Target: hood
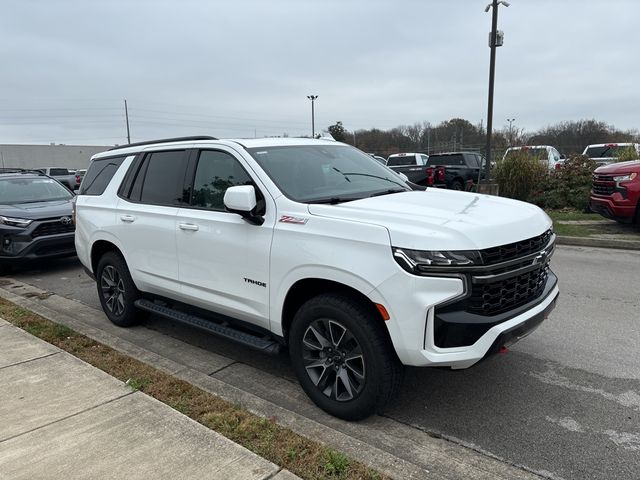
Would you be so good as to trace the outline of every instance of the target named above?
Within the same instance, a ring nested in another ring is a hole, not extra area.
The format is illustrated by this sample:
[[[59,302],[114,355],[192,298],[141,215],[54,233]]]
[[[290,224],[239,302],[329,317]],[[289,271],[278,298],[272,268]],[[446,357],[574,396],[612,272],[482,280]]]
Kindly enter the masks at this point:
[[[30,219],[34,220],[41,219],[53,218],[72,215],[72,199],[66,200],[59,200],[8,205],[0,205],[0,215],[10,217]]]
[[[636,172],[640,172],[640,160],[632,160],[634,161],[619,162],[606,165],[599,167],[595,170],[595,173],[600,174],[614,174]]]
[[[531,204],[495,196],[431,188],[426,190],[384,195],[335,205],[309,204],[309,213],[314,215],[374,224],[387,228],[393,246],[421,250],[463,250],[482,249],[515,242],[543,234],[553,223],[542,210]]]

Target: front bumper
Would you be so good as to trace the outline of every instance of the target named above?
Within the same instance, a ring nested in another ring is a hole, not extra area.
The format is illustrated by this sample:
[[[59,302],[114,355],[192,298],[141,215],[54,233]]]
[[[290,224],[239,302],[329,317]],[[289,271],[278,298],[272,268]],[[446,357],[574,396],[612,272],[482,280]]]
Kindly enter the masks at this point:
[[[414,366],[436,366],[457,369],[468,368],[504,345],[518,340],[542,322],[554,307],[559,293],[557,278],[549,268],[554,245],[554,236],[548,242],[537,247],[528,254],[484,268],[477,267],[474,274],[449,275],[443,277],[414,275],[404,271],[392,276],[369,295],[372,301],[384,305],[392,318],[385,323],[397,354],[403,364]]]
[[[4,225],[0,226],[0,260],[4,263],[17,263],[28,260],[58,257],[71,256],[76,254],[74,242],[75,228],[72,222],[71,214],[58,217],[38,219],[33,220],[26,228]]]
[[[32,238],[20,236],[10,238],[10,242],[4,243],[8,238],[5,236],[2,241],[2,248],[0,250],[0,261],[4,263],[18,263],[25,261],[39,259],[72,256],[76,254],[73,233],[62,234]]]
[[[636,205],[630,199],[624,198],[603,197],[592,195],[590,198],[590,209],[606,218],[625,223],[630,223],[633,221],[636,210]]]

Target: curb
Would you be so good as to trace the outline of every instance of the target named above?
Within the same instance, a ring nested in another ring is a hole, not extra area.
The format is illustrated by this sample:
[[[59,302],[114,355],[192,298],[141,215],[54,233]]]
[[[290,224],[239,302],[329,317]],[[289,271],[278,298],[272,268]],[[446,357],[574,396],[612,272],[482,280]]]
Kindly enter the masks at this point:
[[[582,237],[558,236],[556,242],[559,245],[566,245],[605,248],[628,250],[640,250],[640,241],[628,240],[605,239]]]

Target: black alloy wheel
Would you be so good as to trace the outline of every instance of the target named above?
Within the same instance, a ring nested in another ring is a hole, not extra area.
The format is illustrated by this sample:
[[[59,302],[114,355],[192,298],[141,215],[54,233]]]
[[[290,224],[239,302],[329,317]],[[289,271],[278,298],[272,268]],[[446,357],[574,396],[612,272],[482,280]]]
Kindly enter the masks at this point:
[[[138,310],[133,303],[140,297],[140,293],[135,286],[124,258],[117,251],[111,251],[106,253],[100,258],[95,273],[97,281],[98,296],[104,312],[111,322],[119,326],[126,327],[139,323],[147,314]]]
[[[100,288],[104,303],[109,312],[117,316],[121,316],[125,309],[125,295],[124,282],[117,270],[111,265],[107,265],[102,271],[100,279]]]
[[[373,305],[365,299],[339,292],[327,292],[308,299],[294,315],[288,335],[290,357],[297,377],[304,391],[314,403],[327,412],[342,419],[355,420],[365,418],[383,409],[394,396],[400,386],[403,370],[392,345],[383,320]]]
[[[343,325],[337,321],[325,318],[314,320],[305,331],[303,339],[303,359],[306,372],[313,383],[326,397],[339,402],[351,401],[360,394],[365,383],[366,375],[365,361],[360,344],[351,332]]]

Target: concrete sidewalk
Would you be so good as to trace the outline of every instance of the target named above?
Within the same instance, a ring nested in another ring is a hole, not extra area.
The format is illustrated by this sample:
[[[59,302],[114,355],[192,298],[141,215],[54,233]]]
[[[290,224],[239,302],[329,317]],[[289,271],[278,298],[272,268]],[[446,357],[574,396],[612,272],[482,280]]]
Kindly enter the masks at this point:
[[[164,404],[140,392],[135,392],[120,381],[48,343],[42,341],[0,319],[0,475],[1,479],[171,479],[263,479],[290,480],[298,477],[201,425]]]

